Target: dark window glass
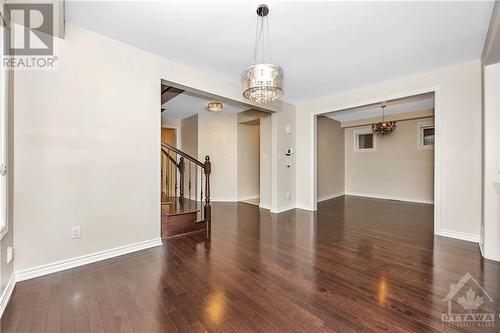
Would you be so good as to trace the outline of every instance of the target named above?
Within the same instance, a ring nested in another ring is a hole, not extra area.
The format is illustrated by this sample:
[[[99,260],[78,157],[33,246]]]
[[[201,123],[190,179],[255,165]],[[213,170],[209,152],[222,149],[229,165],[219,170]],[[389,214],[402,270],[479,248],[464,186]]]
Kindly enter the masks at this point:
[[[430,146],[434,145],[434,128],[424,128],[423,131],[423,145],[426,146]]]
[[[359,134],[358,137],[358,149],[372,149],[373,147],[373,134]]]

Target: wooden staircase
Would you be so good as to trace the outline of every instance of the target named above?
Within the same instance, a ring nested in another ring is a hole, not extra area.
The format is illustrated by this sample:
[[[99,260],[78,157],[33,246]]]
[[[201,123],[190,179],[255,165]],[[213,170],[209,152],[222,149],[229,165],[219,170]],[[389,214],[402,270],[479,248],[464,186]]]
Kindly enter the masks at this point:
[[[210,184],[211,164],[209,156],[206,156],[204,164],[194,158],[172,146],[162,143],[162,177],[161,228],[161,234],[164,239],[188,235],[193,233],[204,232],[209,238],[211,219],[210,192]]]

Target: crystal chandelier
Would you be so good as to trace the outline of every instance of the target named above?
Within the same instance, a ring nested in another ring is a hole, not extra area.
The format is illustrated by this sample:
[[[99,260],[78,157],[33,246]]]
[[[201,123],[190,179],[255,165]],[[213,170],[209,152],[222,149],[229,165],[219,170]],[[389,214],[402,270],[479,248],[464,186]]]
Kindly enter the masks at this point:
[[[385,121],[385,109],[386,105],[381,105],[382,111],[382,121],[374,124],[372,124],[372,129],[374,133],[381,136],[390,135],[396,128],[396,122],[394,121]]]
[[[243,96],[250,101],[258,103],[267,103],[280,98],[283,94],[282,83],[283,85],[283,72],[280,66],[272,64],[271,53],[269,27],[268,18],[269,10],[268,6],[263,4],[258,6],[257,11],[257,21],[254,54],[254,65],[248,67],[244,74],[244,89]],[[265,50],[264,25],[264,18],[266,18],[265,22],[267,26],[267,35],[269,46],[268,48],[269,62],[265,62]],[[257,63],[259,44],[261,44],[262,62]]]
[[[209,112],[222,112],[223,110],[223,104],[220,102],[209,102],[207,108]]]

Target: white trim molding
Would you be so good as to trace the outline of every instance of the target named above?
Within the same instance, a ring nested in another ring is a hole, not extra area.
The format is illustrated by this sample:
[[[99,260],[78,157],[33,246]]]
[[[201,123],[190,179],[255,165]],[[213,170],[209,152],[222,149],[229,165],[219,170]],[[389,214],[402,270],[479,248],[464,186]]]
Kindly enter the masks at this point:
[[[433,200],[420,199],[403,197],[391,196],[384,195],[378,194],[372,194],[353,192],[346,192],[345,195],[364,197],[371,198],[388,200],[392,200],[408,202],[416,203],[429,204],[434,204]]]
[[[260,197],[260,195],[256,194],[257,195],[253,195],[238,197],[238,201],[244,201],[248,200],[259,199]]]
[[[289,205],[280,207],[273,209],[270,210],[271,213],[280,213],[291,210],[296,208],[296,206],[295,204],[291,204]]]
[[[18,271],[15,272],[15,280],[18,282],[57,272],[85,265],[138,251],[162,245],[162,241],[160,237],[155,239],[149,240],[118,247],[81,256],[47,264],[39,266]]]
[[[310,206],[306,205],[298,204],[294,207],[297,209],[305,210],[310,211],[314,211],[317,209],[314,209]]]
[[[336,193],[324,196],[318,197],[317,202],[320,202],[332,199],[345,195],[345,192],[339,192],[337,193]]]
[[[262,201],[259,205],[259,209],[260,208],[264,209],[269,210],[271,209],[271,205],[267,203],[262,203]]]
[[[442,166],[441,161],[441,114],[442,110],[441,89],[439,85],[432,85],[425,88],[412,90],[412,89],[394,94],[386,95],[373,96],[367,99],[334,107],[320,108],[310,113],[310,127],[309,168],[309,177],[310,181],[309,185],[310,197],[308,204],[310,203],[312,210],[317,211],[317,116],[324,114],[354,108],[361,106],[379,103],[383,101],[393,100],[415,95],[434,92],[435,103],[434,104],[434,119],[435,133],[434,156],[434,233],[439,234],[441,223],[441,170]]]
[[[417,149],[422,150],[430,149],[434,149],[434,143],[431,145],[425,145],[424,142],[424,131],[425,129],[429,129],[431,128],[435,130],[434,120],[428,120],[426,121],[418,122],[417,125]]]
[[[364,127],[362,128],[353,130],[354,140],[354,152],[375,152],[377,149],[377,136],[373,131],[371,127]],[[371,135],[372,137],[372,148],[360,148],[359,145],[359,136],[362,135]]]
[[[440,236],[452,238],[471,242],[478,243],[479,243],[481,237],[477,234],[473,234],[449,230],[441,229],[439,233],[437,234]]]
[[[210,200],[212,202],[239,202],[238,197],[211,197]]]
[[[15,286],[16,282],[16,278],[14,273],[12,273],[7,284],[6,285],[4,290],[1,296],[0,297],[0,318],[1,318],[6,308],[11,296]]]

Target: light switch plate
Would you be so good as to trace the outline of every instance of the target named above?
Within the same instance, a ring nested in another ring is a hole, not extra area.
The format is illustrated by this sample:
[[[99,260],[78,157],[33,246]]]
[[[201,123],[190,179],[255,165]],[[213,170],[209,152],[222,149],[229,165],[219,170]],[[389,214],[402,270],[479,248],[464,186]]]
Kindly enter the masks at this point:
[[[71,239],[76,239],[81,237],[81,230],[80,226],[74,226],[73,228],[72,226],[71,233]]]
[[[10,263],[13,259],[13,246],[12,248],[11,246],[7,248],[7,263]]]

